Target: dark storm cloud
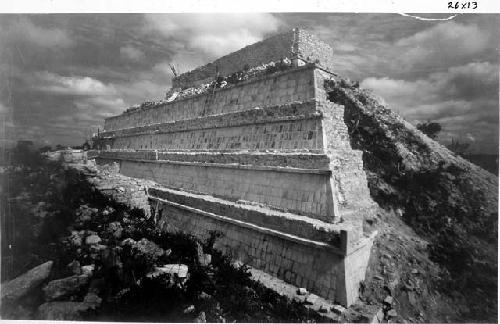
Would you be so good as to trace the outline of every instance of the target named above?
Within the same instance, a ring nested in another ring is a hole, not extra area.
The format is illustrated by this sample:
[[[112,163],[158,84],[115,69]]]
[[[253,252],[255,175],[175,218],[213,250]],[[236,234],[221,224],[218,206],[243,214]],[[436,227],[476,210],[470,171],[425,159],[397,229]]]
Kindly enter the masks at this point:
[[[0,77],[7,81],[0,90],[0,116],[12,111],[19,136],[53,143],[74,144],[81,143],[91,130],[96,131],[105,117],[119,113],[129,106],[148,100],[161,99],[170,84],[172,76],[169,64],[174,64],[179,71],[184,72],[274,33],[298,26],[307,28],[334,47],[337,66],[336,72],[354,79],[384,98],[389,105],[413,123],[429,119],[438,120],[445,127],[440,139],[446,141],[453,137],[474,138],[476,148],[489,152],[498,150],[498,15],[461,15],[450,21],[422,21],[396,14],[312,14],[165,14],[79,14],[45,15],[0,15]],[[437,19],[443,15],[427,15]]]
[[[159,97],[168,86],[171,76],[165,71],[154,70],[155,64],[162,60],[168,60],[173,54],[166,45],[161,46],[154,38],[141,37],[134,32],[143,30],[146,22],[143,15],[23,15],[21,16],[1,16],[0,21],[2,29],[0,36],[2,47],[2,65],[9,67],[3,71],[8,76],[11,83],[10,90],[2,93],[2,105],[12,108],[14,121],[18,127],[17,136],[24,138],[34,137],[53,143],[74,144],[82,141],[91,130],[95,131],[102,123],[103,118],[118,113],[128,106],[147,99],[150,96]],[[125,89],[139,83],[145,83],[145,79],[159,84],[147,84],[148,89],[140,94]],[[133,53],[132,48],[142,49]],[[159,75],[146,71],[156,71]],[[66,136],[60,136],[66,131]],[[135,59],[131,55],[136,54]]]

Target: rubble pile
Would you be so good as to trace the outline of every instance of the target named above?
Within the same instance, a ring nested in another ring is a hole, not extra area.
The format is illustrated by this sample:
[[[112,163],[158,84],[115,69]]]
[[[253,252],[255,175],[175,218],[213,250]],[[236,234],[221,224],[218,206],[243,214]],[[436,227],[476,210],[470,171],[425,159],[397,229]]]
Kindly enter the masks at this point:
[[[172,89],[167,93],[166,97],[171,99],[166,101],[168,102],[205,93],[211,90],[222,88],[264,75],[286,70],[292,68],[292,63],[290,59],[285,58],[277,62],[271,62],[254,67],[247,67],[240,71],[235,72],[227,76],[216,76],[213,81],[194,87],[183,89],[179,91]]]
[[[286,70],[293,67],[290,59],[285,58],[277,62],[271,62],[254,67],[249,68],[245,68],[241,71],[235,72],[227,76],[215,76],[213,81],[196,86],[184,89],[177,89],[173,88],[166,93],[165,99],[157,101],[149,101],[127,108],[124,112],[133,112],[138,110],[154,108],[165,104],[166,103],[202,94],[242,82],[260,76]]]

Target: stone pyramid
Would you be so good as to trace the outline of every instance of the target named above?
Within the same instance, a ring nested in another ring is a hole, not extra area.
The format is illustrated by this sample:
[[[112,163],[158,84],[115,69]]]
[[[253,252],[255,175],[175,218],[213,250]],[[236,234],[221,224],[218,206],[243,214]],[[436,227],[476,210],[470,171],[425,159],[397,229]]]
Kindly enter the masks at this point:
[[[362,152],[352,149],[342,105],[330,102],[324,82],[341,81],[335,73],[335,57],[332,48],[304,30],[297,28],[248,46],[191,71],[176,76],[164,100],[157,102],[147,102],[105,120],[104,131],[99,134],[99,163],[119,162],[119,172],[127,176],[154,180],[159,186],[147,189],[159,225],[165,231],[182,231],[205,239],[217,231],[216,248],[238,260],[319,295],[347,306],[354,302],[358,294],[359,284],[364,278],[374,234],[363,233],[363,219],[373,213],[376,206],[371,199],[363,166]]]

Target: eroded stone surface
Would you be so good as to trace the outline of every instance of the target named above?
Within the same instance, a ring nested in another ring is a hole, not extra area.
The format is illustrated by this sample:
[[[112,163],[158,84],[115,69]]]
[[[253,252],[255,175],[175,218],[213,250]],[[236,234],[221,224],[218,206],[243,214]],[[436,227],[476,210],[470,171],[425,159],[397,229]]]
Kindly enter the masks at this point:
[[[81,302],[61,301],[59,302],[50,302],[40,305],[38,312],[40,319],[45,320],[78,320],[82,319],[82,314],[94,308],[95,306],[93,303]]]
[[[52,267],[53,263],[51,260],[32,269],[18,277],[1,285],[1,299],[2,303],[14,303],[15,301],[29,293],[31,290],[35,288],[41,284],[49,277]]]
[[[80,291],[83,287],[89,283],[89,276],[85,274],[81,275],[76,275],[69,277],[51,281],[43,289],[45,296],[46,300],[50,301],[62,298],[68,296],[72,295]]]

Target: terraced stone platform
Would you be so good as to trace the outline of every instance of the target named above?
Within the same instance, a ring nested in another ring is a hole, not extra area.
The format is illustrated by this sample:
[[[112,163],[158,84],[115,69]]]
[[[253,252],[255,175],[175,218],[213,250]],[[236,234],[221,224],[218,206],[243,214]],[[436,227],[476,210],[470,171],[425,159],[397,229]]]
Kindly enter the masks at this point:
[[[105,119],[105,128],[96,140],[100,149],[97,161],[101,164],[117,162],[121,173],[127,176],[151,180],[159,186],[147,189],[158,225],[166,231],[184,231],[205,239],[213,231],[222,234],[217,242],[218,248],[238,260],[346,306],[354,302],[358,294],[359,282],[364,278],[373,236],[363,232],[362,220],[373,211],[374,204],[370,197],[360,151],[351,149],[347,128],[344,122],[344,108],[329,101],[324,86],[325,80],[338,78],[333,72],[333,50],[303,30],[295,30],[247,47],[223,57],[212,63],[176,77],[165,101],[127,109],[123,114]]]

